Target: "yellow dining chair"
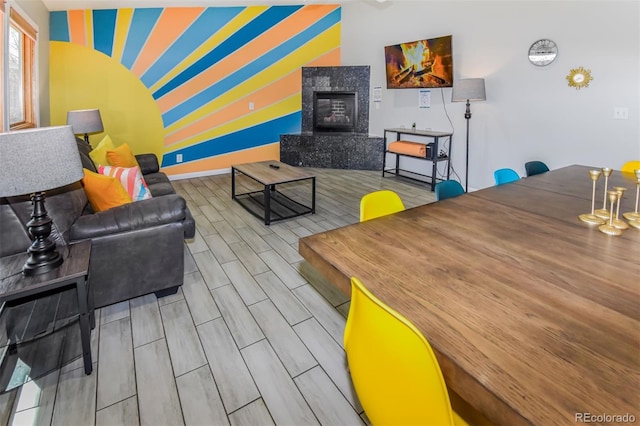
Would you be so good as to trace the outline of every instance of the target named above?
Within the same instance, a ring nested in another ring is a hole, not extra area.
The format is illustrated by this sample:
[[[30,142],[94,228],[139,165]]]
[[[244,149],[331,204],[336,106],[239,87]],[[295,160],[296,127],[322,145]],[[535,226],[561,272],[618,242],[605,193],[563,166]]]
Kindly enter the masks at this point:
[[[421,333],[404,317],[386,305],[369,291],[358,278],[351,277],[351,303],[344,334],[344,344],[353,385],[366,414],[373,425],[466,425],[465,421],[452,410],[446,386],[439,365],[430,345]]]
[[[634,171],[635,170],[640,169],[640,160],[633,160],[625,163],[623,165],[621,169],[622,172],[633,173]]]
[[[369,193],[363,196],[360,203],[360,222],[362,222],[401,211],[405,209],[404,205],[400,197],[395,192],[388,190],[381,190]]]

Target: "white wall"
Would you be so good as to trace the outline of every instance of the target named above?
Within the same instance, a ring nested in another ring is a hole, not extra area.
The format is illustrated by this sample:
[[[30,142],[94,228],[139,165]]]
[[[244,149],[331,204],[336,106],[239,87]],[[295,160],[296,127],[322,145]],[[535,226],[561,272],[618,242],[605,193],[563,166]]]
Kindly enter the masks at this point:
[[[543,160],[552,169],[571,164],[581,164],[619,169],[625,161],[640,158],[640,1],[630,1],[404,1],[392,0],[385,3],[353,1],[342,3],[342,65],[371,65],[371,86],[383,86],[383,100],[379,109],[371,106],[371,133],[381,135],[384,128],[417,125],[418,129],[451,130],[447,111],[453,123],[453,165],[460,178],[464,181],[466,124],[464,117],[465,103],[451,103],[451,88],[432,89],[431,109],[418,109],[418,89],[386,90],[384,70],[384,46],[398,43],[452,34],[455,78],[485,78],[487,101],[471,103],[469,188],[481,188],[493,185],[493,170],[504,167],[513,168],[524,177],[524,162],[533,159]],[[547,67],[536,67],[527,60],[529,45],[541,38],[550,38],[558,44],[559,54],[555,61]],[[567,85],[566,74],[580,66],[590,69],[594,79],[587,88],[577,90]],[[629,107],[629,120],[613,120],[614,107]]]

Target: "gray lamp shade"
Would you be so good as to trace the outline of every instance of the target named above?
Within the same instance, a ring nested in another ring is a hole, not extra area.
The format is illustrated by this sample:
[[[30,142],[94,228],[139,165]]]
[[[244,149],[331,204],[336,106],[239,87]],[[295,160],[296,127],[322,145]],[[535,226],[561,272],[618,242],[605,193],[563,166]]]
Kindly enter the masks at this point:
[[[452,102],[480,101],[485,101],[486,97],[484,79],[480,78],[475,78],[471,79],[462,79],[454,81],[452,93]]]
[[[67,124],[72,126],[74,134],[86,134],[96,132],[103,132],[103,125],[100,114],[99,109],[87,109],[85,110],[78,110],[68,111],[67,118]]]
[[[61,187],[81,180],[84,175],[76,141],[71,126],[58,126],[30,129],[4,133],[0,133],[0,197],[6,197],[29,194]]]

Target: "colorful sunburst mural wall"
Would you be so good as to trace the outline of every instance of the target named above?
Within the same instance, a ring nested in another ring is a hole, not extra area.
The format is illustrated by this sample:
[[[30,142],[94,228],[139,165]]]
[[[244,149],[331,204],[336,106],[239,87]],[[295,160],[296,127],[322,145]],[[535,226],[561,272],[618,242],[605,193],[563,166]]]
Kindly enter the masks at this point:
[[[67,111],[99,107],[107,135],[117,144],[127,142],[136,153],[151,152],[157,154],[165,173],[176,176],[192,176],[228,169],[231,164],[279,158],[279,134],[301,131],[301,66],[334,66],[340,64],[340,31],[341,9],[336,5],[281,6],[151,8],[57,11],[50,14],[50,96],[52,125],[65,124]],[[105,134],[91,135],[91,143],[95,146]]]

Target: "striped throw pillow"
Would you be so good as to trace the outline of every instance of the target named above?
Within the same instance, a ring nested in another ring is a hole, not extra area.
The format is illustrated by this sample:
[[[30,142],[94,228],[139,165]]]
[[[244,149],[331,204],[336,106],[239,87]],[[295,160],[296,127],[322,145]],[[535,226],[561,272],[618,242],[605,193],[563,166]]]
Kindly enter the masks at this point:
[[[125,189],[132,199],[133,201],[137,201],[151,198],[151,194],[139,168],[140,167],[134,167],[128,168],[113,166],[106,166],[100,165],[98,168],[98,172],[103,175],[110,176],[119,179]]]

